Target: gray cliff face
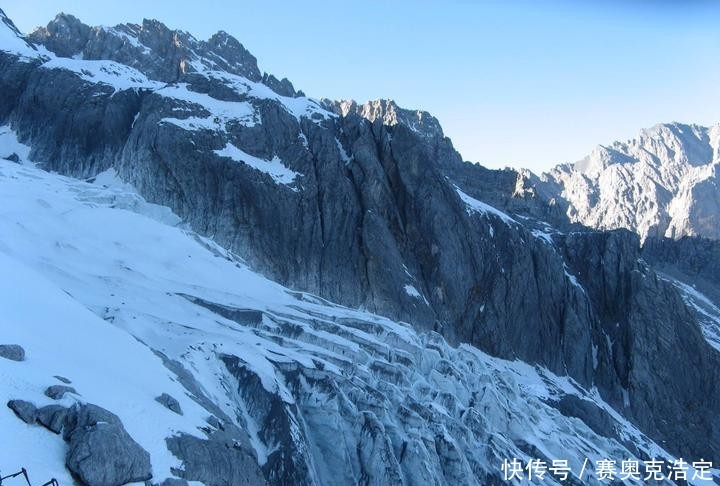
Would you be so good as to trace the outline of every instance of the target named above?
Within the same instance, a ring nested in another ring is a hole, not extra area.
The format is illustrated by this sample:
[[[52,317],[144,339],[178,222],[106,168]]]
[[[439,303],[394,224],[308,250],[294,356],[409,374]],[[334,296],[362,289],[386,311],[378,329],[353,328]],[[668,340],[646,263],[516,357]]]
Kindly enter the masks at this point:
[[[0,125],[10,125],[21,141],[32,147],[30,158],[49,170],[84,179],[112,168],[150,202],[168,206],[194,230],[242,256],[249,265],[286,286],[413,324],[418,330],[435,331],[454,344],[469,343],[493,355],[538,364],[559,375],[568,375],[585,388],[597,387],[604,401],[674,453],[720,460],[717,371],[719,354],[708,343],[678,290],[640,259],[639,240],[627,231],[559,233],[541,219],[565,230],[569,227],[562,202],[551,206],[543,195],[553,193],[547,186],[524,187],[522,177],[512,170],[494,171],[463,162],[436,120],[426,113],[400,109],[392,102],[316,102],[297,94],[290,83],[260,73],[255,58],[223,31],[204,42],[154,21],[108,28],[87,27],[72,16],[61,15],[28,38],[58,56],[53,59],[0,53]],[[414,468],[397,462],[398,439],[376,415],[356,406],[351,421],[342,410],[343,393],[358,394],[355,385],[324,381],[295,370],[285,370],[299,396],[308,382],[336,398],[339,414],[363,440],[352,460],[364,483],[382,482],[382,478],[408,478]],[[221,361],[239,382],[246,400],[265,400],[255,410],[271,410],[256,420],[286,432],[277,453],[270,455],[262,467],[268,482],[280,484],[310,476],[316,454],[327,453],[323,444],[297,443],[291,429],[298,413],[322,426],[322,412],[289,408],[275,396],[262,397],[254,380],[232,356]],[[186,479],[208,481],[201,464],[214,454],[212,440],[199,446],[188,436],[168,444],[186,463]],[[466,453],[437,433],[427,461],[441,461],[450,476],[472,468]],[[423,449],[430,439],[425,436],[402,446]],[[230,478],[236,473],[232,456],[223,466]]]

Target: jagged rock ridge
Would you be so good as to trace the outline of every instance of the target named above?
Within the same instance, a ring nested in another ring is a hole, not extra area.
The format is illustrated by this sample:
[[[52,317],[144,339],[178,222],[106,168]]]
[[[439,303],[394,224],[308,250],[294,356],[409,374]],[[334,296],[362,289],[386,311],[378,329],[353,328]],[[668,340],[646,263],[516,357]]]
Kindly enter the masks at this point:
[[[641,132],[638,138],[624,142],[616,142],[608,146],[599,146],[585,158],[574,164],[562,165],[539,177],[528,172],[524,173],[520,184],[549,203],[557,205],[571,221],[602,230],[626,228],[636,232],[644,240],[649,237],[667,237],[675,239],[685,236],[700,236],[720,240],[720,193],[718,187],[720,160],[720,124],[709,127],[672,123],[657,125]]]

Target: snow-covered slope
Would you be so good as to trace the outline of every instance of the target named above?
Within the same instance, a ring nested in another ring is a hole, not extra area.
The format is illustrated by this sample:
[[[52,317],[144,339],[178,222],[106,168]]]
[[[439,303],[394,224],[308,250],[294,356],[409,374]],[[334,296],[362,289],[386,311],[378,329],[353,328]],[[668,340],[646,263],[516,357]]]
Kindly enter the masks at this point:
[[[588,156],[575,164],[559,166],[535,180],[533,175],[525,174],[541,193],[564,203],[570,220],[592,228],[603,229],[627,228],[637,233],[644,239],[648,236],[678,238],[685,236],[702,236],[716,239],[720,238],[720,191],[718,184],[720,165],[720,124],[709,127],[672,123],[658,125],[642,131],[636,139],[598,147]]]
[[[0,275],[0,293],[3,303],[0,324],[2,340],[25,347],[26,361],[0,360],[0,394],[2,400],[23,399],[37,404],[90,402],[117,414],[134,440],[150,453],[154,483],[175,475],[206,484],[225,484],[217,478],[228,474],[221,464],[192,453],[193,438],[216,444],[219,429],[235,430],[233,446],[249,453],[269,484],[341,484],[487,484],[500,478],[502,459],[568,459],[577,475],[586,459],[624,459],[641,456],[672,458],[601,401],[597,394],[535,366],[492,358],[469,346],[451,347],[436,333],[419,334],[408,325],[336,305],[304,293],[293,292],[252,272],[238,257],[187,230],[169,210],[147,203],[110,171],[87,183],[45,172],[28,164],[1,160],[0,165]],[[13,437],[12,447],[2,447],[0,469],[7,472],[25,465],[34,478],[58,477],[63,485],[73,482],[64,468],[67,447],[60,437],[37,425],[26,425],[6,407],[0,414],[1,430]],[[56,402],[42,394],[47,386],[60,383],[55,375],[67,379],[77,391]],[[184,415],[170,411],[154,399],[164,392],[177,399]],[[597,482],[587,470],[581,483]],[[13,134],[5,130],[6,144]]]
[[[33,58],[37,56],[37,50],[25,40],[21,34],[10,20],[6,16],[0,9],[0,51],[19,56],[21,58]]]

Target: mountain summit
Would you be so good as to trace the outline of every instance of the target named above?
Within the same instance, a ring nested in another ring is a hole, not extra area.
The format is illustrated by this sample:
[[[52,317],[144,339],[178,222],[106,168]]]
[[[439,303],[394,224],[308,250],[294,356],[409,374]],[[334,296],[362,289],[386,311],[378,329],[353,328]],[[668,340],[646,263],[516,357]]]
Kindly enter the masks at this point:
[[[569,220],[594,228],[603,229],[627,228],[639,234],[643,240],[649,237],[666,237],[676,239],[685,236],[700,236],[720,240],[720,191],[718,184],[720,173],[720,124],[709,127],[673,123],[657,125],[641,132],[637,138],[624,142],[616,142],[608,146],[599,146],[582,160],[574,164],[559,166],[538,178],[528,174],[526,183],[564,207]]]

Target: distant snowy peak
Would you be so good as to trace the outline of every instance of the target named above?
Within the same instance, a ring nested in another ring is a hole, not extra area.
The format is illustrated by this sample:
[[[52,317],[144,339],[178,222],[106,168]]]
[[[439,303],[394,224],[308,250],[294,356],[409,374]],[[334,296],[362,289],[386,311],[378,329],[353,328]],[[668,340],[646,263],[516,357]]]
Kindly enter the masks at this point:
[[[694,166],[706,165],[718,159],[718,133],[720,133],[720,124],[710,128],[694,125],[688,125],[677,123],[659,124],[651,128],[642,130],[637,138],[623,142],[615,142],[608,146],[598,146],[586,157],[572,166],[566,166],[585,173],[592,174],[603,170],[614,164],[634,164],[639,163],[651,166],[667,166],[671,168],[677,168],[681,166]]]
[[[642,130],[636,139],[596,147],[588,156],[576,163],[561,165],[536,180],[524,174],[525,186],[535,186],[535,192],[566,206],[566,213],[571,222],[602,230],[626,228],[638,233],[642,239],[652,236],[678,238],[684,236],[701,236],[720,239],[720,191],[717,184],[720,161],[720,124],[709,127],[676,123],[669,123]]]

